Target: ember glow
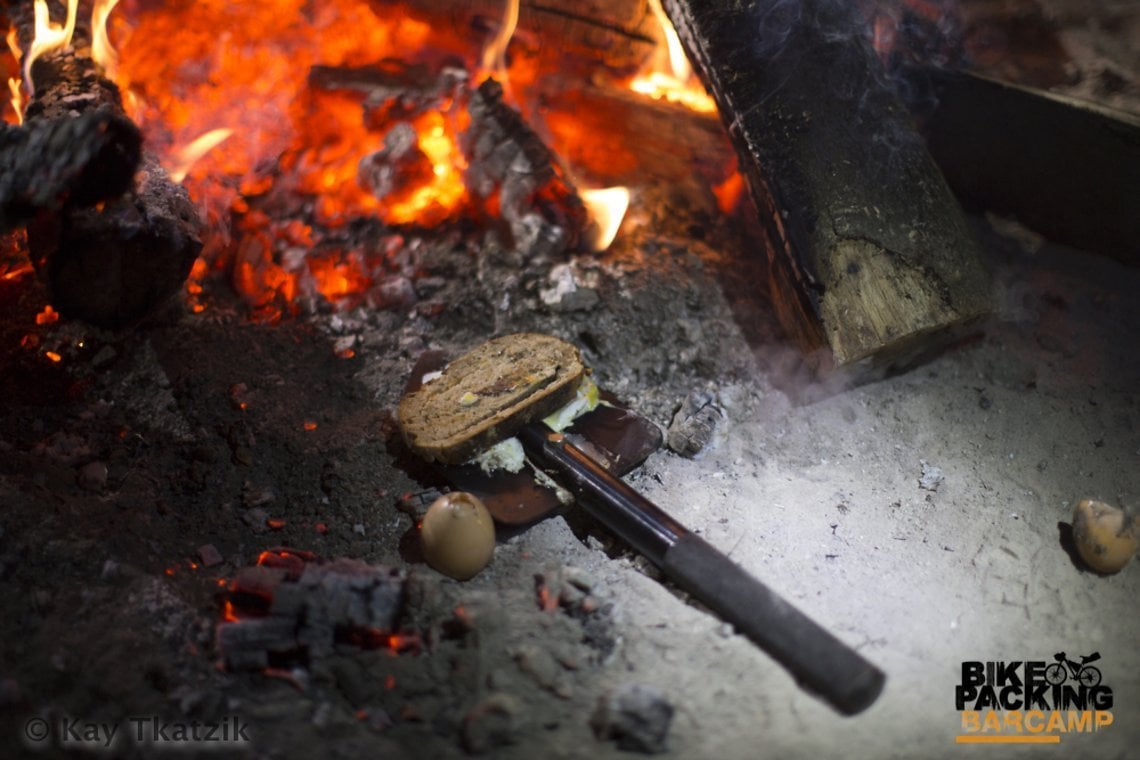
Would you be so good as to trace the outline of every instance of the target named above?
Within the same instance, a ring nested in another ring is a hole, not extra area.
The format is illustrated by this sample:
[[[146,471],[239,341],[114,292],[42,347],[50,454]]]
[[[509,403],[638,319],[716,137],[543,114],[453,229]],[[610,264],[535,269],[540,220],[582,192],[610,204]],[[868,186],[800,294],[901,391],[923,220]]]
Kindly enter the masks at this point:
[[[225,0],[93,0],[90,56],[121,89],[125,109],[145,134],[146,146],[201,208],[210,233],[185,289],[192,312],[204,311],[204,278],[225,273],[257,319],[271,321],[322,299],[340,308],[358,305],[398,306],[400,295],[381,288],[407,231],[497,215],[499,198],[475,199],[464,182],[468,170],[460,139],[469,125],[466,96],[484,75],[527,91],[541,74],[528,37],[508,68],[507,51],[519,20],[519,0],[504,0],[502,20],[481,52],[466,32],[431,23],[399,4],[362,0],[266,0],[248,4]],[[699,111],[715,110],[711,100],[695,82],[677,37],[657,0],[649,0],[664,35],[659,51],[630,87]],[[590,218],[584,244],[598,252],[611,246],[630,202],[629,189],[613,187],[579,193]],[[24,70],[23,94],[31,93],[31,63],[45,52],[69,45],[76,23],[77,0],[69,0],[66,22],[51,22],[46,0],[35,0],[36,37],[27,55],[20,56],[14,27],[7,39]],[[534,96],[527,104],[537,116],[524,118],[539,135],[564,134]],[[361,243],[350,230],[375,221],[382,237]],[[22,109],[20,84],[11,83],[17,116]],[[598,138],[581,128],[574,141],[590,143]],[[571,178],[573,166],[558,166]],[[469,83],[463,70],[477,73]],[[452,80],[442,73],[460,71]]]
[[[46,305],[42,311],[36,314],[35,321],[37,325],[41,325],[52,324],[58,321],[59,315],[50,305]]]
[[[277,162],[292,175],[284,179],[295,191],[319,195],[318,214],[329,223],[339,222],[356,215],[378,215],[392,222],[384,206],[355,183],[359,160],[382,146],[383,132],[365,127],[360,95],[350,91],[317,89],[309,83],[313,66],[350,68],[371,66],[387,57],[402,58],[427,47],[430,26],[403,13],[378,15],[369,3],[353,0],[316,4],[295,0],[279,0],[269,3],[235,3],[223,0],[166,4],[161,12],[151,10],[134,13],[130,24],[117,14],[113,26],[120,49],[119,85],[135,94],[132,114],[161,152],[169,157],[201,136],[223,126],[236,129],[228,141],[205,156],[195,173],[213,180],[190,185],[191,192],[222,214],[242,197],[266,192]]]

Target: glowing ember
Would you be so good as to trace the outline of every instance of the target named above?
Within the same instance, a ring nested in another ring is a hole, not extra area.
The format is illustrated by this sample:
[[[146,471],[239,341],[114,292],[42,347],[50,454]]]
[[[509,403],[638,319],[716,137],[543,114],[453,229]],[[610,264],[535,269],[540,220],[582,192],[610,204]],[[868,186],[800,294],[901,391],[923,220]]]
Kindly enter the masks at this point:
[[[55,50],[64,49],[70,46],[76,20],[78,0],[68,0],[68,9],[65,23],[62,26],[51,21],[47,0],[35,0],[34,9],[34,38],[24,62],[23,75],[29,94],[34,94],[34,83],[31,76],[31,67],[38,58],[47,53]]]
[[[35,320],[36,324],[39,325],[52,324],[58,321],[59,315],[52,307],[51,305],[46,305],[43,310],[36,315]]]
[[[695,78],[676,31],[658,0],[649,0],[649,5],[663,32],[664,45],[658,47],[645,69],[630,84],[630,88],[637,93],[679,104],[701,113],[716,113],[716,104]]]
[[[200,313],[205,310],[205,305],[200,301],[204,290],[202,281],[208,272],[209,267],[204,259],[200,258],[195,261],[187,280],[186,284],[187,302],[189,307],[193,313]]]
[[[30,261],[25,258],[14,258],[12,259],[0,259],[0,281],[13,281],[24,277],[34,271],[33,267]]]
[[[58,353],[53,351],[45,351],[44,355],[51,361],[54,363],[58,363],[62,360],[62,356]]]
[[[414,122],[418,137],[418,147],[431,164],[431,180],[408,193],[389,200],[384,215],[390,222],[399,224],[417,222],[423,224],[433,224],[442,221],[467,198],[467,193],[463,175],[466,165],[452,132],[442,114],[437,111],[429,111]]]
[[[712,190],[717,201],[718,207],[723,214],[732,214],[743,195],[746,186],[743,176],[735,168],[723,182],[713,187]]]
[[[578,191],[591,222],[589,233],[589,244],[593,250],[600,251],[607,249],[617,234],[630,202],[630,193],[626,187],[614,187],[602,189]]]
[[[120,0],[96,0],[92,13],[92,60],[102,68],[107,77],[114,78],[118,64],[118,56],[108,37],[107,30],[107,22],[110,14]]]
[[[371,67],[389,57],[414,62],[428,50],[429,25],[404,13],[385,13],[363,0],[313,4],[303,0],[278,0],[272,3],[234,3],[226,0],[168,4],[162,10],[136,13],[129,26],[116,15],[111,24],[120,48],[119,86],[135,95],[127,100],[132,116],[145,128],[150,144],[174,166],[176,149],[222,124],[242,127],[202,158],[194,173],[203,179],[188,185],[189,192],[221,217],[231,209],[242,212],[246,198],[265,193],[271,185],[316,196],[317,219],[333,225],[357,216],[378,215],[387,222],[404,223],[412,216],[406,201],[391,210],[359,186],[355,178],[360,159],[380,149],[384,132],[362,118],[362,94],[344,90],[322,90],[310,83],[310,71],[317,66],[333,68]],[[443,219],[453,211],[463,193],[433,187],[418,198]],[[437,149],[438,176],[457,168]],[[422,141],[437,148],[438,134],[428,134]],[[277,166],[288,174],[273,176]],[[436,123],[421,126],[430,133]]]

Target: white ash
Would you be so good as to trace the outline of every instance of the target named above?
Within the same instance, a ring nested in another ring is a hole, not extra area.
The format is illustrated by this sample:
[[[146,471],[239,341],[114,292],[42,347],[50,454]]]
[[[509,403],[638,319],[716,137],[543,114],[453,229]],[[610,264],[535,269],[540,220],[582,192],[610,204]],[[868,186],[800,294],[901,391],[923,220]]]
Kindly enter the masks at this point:
[[[920,460],[922,472],[919,482],[920,488],[933,492],[938,490],[939,486],[943,483],[945,477],[941,469],[935,466],[930,464],[924,460]]]

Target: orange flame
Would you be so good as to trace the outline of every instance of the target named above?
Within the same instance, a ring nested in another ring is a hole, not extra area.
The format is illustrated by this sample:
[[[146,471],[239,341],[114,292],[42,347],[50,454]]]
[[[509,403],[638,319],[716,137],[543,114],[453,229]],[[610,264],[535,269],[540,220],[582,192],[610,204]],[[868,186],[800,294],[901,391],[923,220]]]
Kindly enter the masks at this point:
[[[630,83],[630,88],[635,92],[657,99],[679,104],[700,113],[716,113],[716,104],[695,78],[676,31],[658,0],[649,0],[649,5],[662,30],[664,41],[655,51],[644,70]]]
[[[390,222],[398,224],[416,222],[423,224],[434,224],[447,218],[467,196],[466,186],[462,175],[467,165],[443,115],[437,111],[428,111],[414,122],[418,137],[418,148],[427,158],[431,165],[431,179],[426,183],[388,203],[384,210],[384,215]]]
[[[34,94],[34,84],[31,74],[31,67],[38,58],[47,53],[69,47],[75,28],[78,0],[68,0],[68,6],[66,20],[62,26],[51,21],[47,0],[34,0],[34,37],[23,66],[23,75],[29,94]]]
[[[603,251],[608,248],[618,233],[630,202],[630,191],[623,186],[592,190],[580,190],[579,195],[585,207],[591,222],[587,231],[588,243],[594,251]]]
[[[111,30],[120,41],[118,85],[127,92],[131,115],[142,125],[154,150],[168,154],[218,125],[242,125],[224,143],[200,158],[193,174],[204,179],[188,184],[191,195],[221,215],[231,209],[243,214],[245,198],[264,194],[272,186],[314,195],[317,220],[334,225],[356,216],[378,215],[392,224],[410,221],[415,215],[401,204],[393,210],[357,184],[357,168],[362,158],[380,150],[388,124],[369,124],[362,93],[320,86],[310,82],[310,72],[316,65],[334,69],[367,68],[388,57],[415,62],[427,52],[431,26],[405,13],[385,13],[367,0],[312,3],[307,0],[237,3],[227,0],[202,0],[138,14],[130,26],[114,17]],[[420,198],[443,219],[454,212],[463,193],[434,187]],[[433,159],[436,176],[449,174],[445,158]],[[423,136],[425,152],[438,141],[434,133]]]
[[[176,152],[177,163],[170,172],[171,179],[176,183],[181,183],[195,163],[207,153],[230,137],[233,133],[233,129],[225,128],[218,128],[210,131],[195,139],[189,144]]]
[[[506,52],[510,41],[516,31],[519,15],[519,0],[507,0],[504,17],[496,34],[483,50],[479,80],[490,75],[497,75],[498,79],[506,86]]]
[[[96,64],[100,66],[108,78],[114,78],[118,65],[118,56],[108,37],[107,24],[109,16],[120,0],[96,0],[92,13],[92,58]]]
[[[12,107],[18,124],[23,124],[23,95],[21,89],[21,80],[17,77],[11,77],[8,81]],[[19,44],[17,27],[13,24],[6,35],[6,42],[15,59],[18,60],[22,58],[22,53]]]

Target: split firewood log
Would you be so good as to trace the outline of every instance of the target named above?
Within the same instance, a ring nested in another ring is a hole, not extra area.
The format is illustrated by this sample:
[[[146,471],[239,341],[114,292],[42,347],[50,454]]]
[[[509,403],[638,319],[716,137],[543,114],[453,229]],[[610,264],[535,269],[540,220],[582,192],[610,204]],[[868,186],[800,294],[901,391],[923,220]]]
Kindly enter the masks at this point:
[[[869,363],[888,366],[905,363],[970,329],[989,309],[989,284],[978,246],[953,195],[872,50],[856,4],[818,0],[749,0],[727,4],[713,0],[664,0],[663,4],[698,72],[716,101],[769,234],[775,301],[786,329],[810,348],[829,348],[839,366]]]

